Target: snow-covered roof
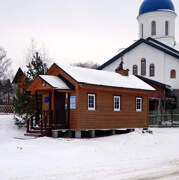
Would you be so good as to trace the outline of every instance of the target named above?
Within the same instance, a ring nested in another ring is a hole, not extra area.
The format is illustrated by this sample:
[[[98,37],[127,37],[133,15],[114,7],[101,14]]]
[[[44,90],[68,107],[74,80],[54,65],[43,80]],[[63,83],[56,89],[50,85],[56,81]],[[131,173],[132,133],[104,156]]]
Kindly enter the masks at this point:
[[[57,66],[67,73],[70,76],[75,80],[80,83],[90,84],[95,85],[99,85],[113,87],[129,88],[133,89],[148,90],[155,90],[155,89],[146,83],[135,76],[134,75],[124,76],[114,72],[110,72],[101,70],[97,70],[85,68],[70,66],[57,64]]]
[[[70,89],[63,80],[62,81],[59,77],[50,75],[40,75],[40,79],[41,78],[51,86],[56,89],[66,89],[64,90],[69,89]]]

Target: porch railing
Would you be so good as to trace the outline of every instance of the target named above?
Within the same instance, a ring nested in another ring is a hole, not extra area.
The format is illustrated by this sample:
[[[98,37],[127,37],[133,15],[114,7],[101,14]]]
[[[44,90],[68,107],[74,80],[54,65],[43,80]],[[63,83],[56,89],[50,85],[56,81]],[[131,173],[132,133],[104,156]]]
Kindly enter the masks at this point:
[[[27,121],[27,131],[28,133],[33,132],[33,133],[38,132],[39,132],[44,135],[44,133],[45,133],[50,129],[51,129],[52,113],[54,112],[50,111],[43,111],[43,113],[41,114],[36,114],[36,113],[30,117]]]

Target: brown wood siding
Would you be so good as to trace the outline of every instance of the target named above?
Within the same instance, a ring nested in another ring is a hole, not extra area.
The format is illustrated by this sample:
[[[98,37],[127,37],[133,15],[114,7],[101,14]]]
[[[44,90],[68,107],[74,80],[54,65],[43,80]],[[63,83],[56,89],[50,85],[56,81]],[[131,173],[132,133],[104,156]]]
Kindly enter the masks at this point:
[[[118,92],[106,91],[102,90],[96,90],[80,89],[80,105],[79,109],[80,119],[80,129],[101,129],[130,128],[134,128],[147,127],[148,125],[148,94],[144,91],[142,97],[140,93],[136,93],[135,91],[132,93],[127,91],[125,92],[118,90]],[[87,94],[89,93],[95,93],[96,95],[96,110],[94,111],[89,111],[87,105]],[[115,95],[120,95],[121,97],[121,111],[116,113],[113,109],[113,96]],[[142,112],[136,112],[136,97],[141,97],[143,98],[143,108]]]
[[[53,64],[47,73],[47,75],[51,75],[58,76],[60,74],[62,76],[71,83],[75,87],[75,91],[72,91],[68,94],[71,96],[76,96],[76,109],[74,110],[70,110],[70,115],[69,113],[70,117],[69,124],[69,129],[80,129],[79,116],[79,105],[78,107],[79,101],[79,86],[77,82],[70,77],[60,69],[55,65],[57,64]],[[59,89],[58,91],[60,91]]]
[[[75,90],[67,90],[70,96],[76,96],[76,109],[69,112],[70,117],[69,124],[69,129],[103,129],[130,128],[134,128],[147,127],[149,123],[148,122],[149,108],[148,101],[149,91],[138,90],[134,89],[116,88],[113,87],[99,86],[84,84],[79,84],[67,74],[60,69],[54,64],[47,73],[49,75],[53,75],[58,76],[59,74],[72,84],[75,88]],[[45,87],[42,87],[42,80],[38,77],[31,85],[28,90],[34,93],[36,89],[41,94],[47,93],[48,91],[52,91],[52,110],[54,110],[54,90],[47,83]],[[89,111],[87,105],[87,93],[96,93],[96,111]],[[121,96],[121,112],[113,112],[113,96],[117,95]],[[136,97],[138,96],[143,98],[143,112],[136,112]],[[62,90],[58,90],[59,92]],[[61,91],[65,92],[64,90]]]

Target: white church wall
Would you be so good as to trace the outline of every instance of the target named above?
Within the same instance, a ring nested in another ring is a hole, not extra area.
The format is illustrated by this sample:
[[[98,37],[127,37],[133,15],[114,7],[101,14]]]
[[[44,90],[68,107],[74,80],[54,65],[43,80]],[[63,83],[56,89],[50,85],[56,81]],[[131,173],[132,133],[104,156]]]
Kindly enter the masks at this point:
[[[150,46],[143,43],[130,51],[123,56],[124,66],[125,69],[129,69],[129,74],[133,74],[133,65],[137,64],[138,68],[138,75],[141,75],[141,59],[144,58],[146,59],[146,76],[144,76],[144,77],[172,86],[173,89],[179,89],[179,82],[177,82],[177,78],[179,81],[179,60],[169,55]],[[121,61],[120,57],[118,60],[104,68],[103,70],[110,71],[115,71],[115,70],[119,65]],[[155,66],[155,76],[151,77],[150,76],[150,64],[154,64]],[[176,79],[171,79],[170,76],[170,71],[173,69],[177,70],[176,71]]]
[[[168,45],[172,46],[174,45],[175,35],[175,21],[176,15],[174,12],[166,11],[154,11],[156,12],[151,12],[143,14],[137,17],[139,25],[139,38],[145,38],[151,37],[168,44]],[[156,35],[151,35],[151,25],[152,21],[155,21],[156,23]],[[165,22],[168,21],[169,23],[169,34],[167,37],[165,34]],[[141,24],[143,24],[143,37],[142,36],[142,31]]]
[[[167,84],[171,84],[172,88],[175,89],[179,89],[179,59],[177,59],[167,54],[165,54],[165,67],[164,74],[164,78]],[[172,69],[176,70],[176,78],[172,79],[170,77],[170,73]]]

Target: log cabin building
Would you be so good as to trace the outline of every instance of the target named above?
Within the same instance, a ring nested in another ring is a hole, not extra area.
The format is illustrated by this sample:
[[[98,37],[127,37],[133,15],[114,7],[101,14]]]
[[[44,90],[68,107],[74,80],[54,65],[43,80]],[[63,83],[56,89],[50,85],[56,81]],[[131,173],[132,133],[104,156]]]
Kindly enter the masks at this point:
[[[137,128],[147,128],[149,124],[149,96],[154,89],[154,88],[149,85],[135,76],[133,75],[128,76],[128,73],[124,73],[123,69],[123,76],[120,73],[103,71],[77,67],[60,65],[54,63],[45,75],[41,75],[34,80],[27,90],[36,95],[36,106],[35,115],[28,120],[27,131],[27,135],[33,134],[40,131],[41,135],[55,136],[57,137],[59,132],[75,132],[75,137],[81,137],[81,131],[87,131],[91,134],[91,138],[95,136],[95,130],[103,130],[105,129],[114,130],[122,128],[130,129]],[[40,104],[42,108],[40,109]]]
[[[19,68],[12,82],[12,83],[16,85],[16,90],[17,88],[18,93],[22,94],[25,88],[26,90],[27,86],[26,77],[25,75],[21,68]]]

